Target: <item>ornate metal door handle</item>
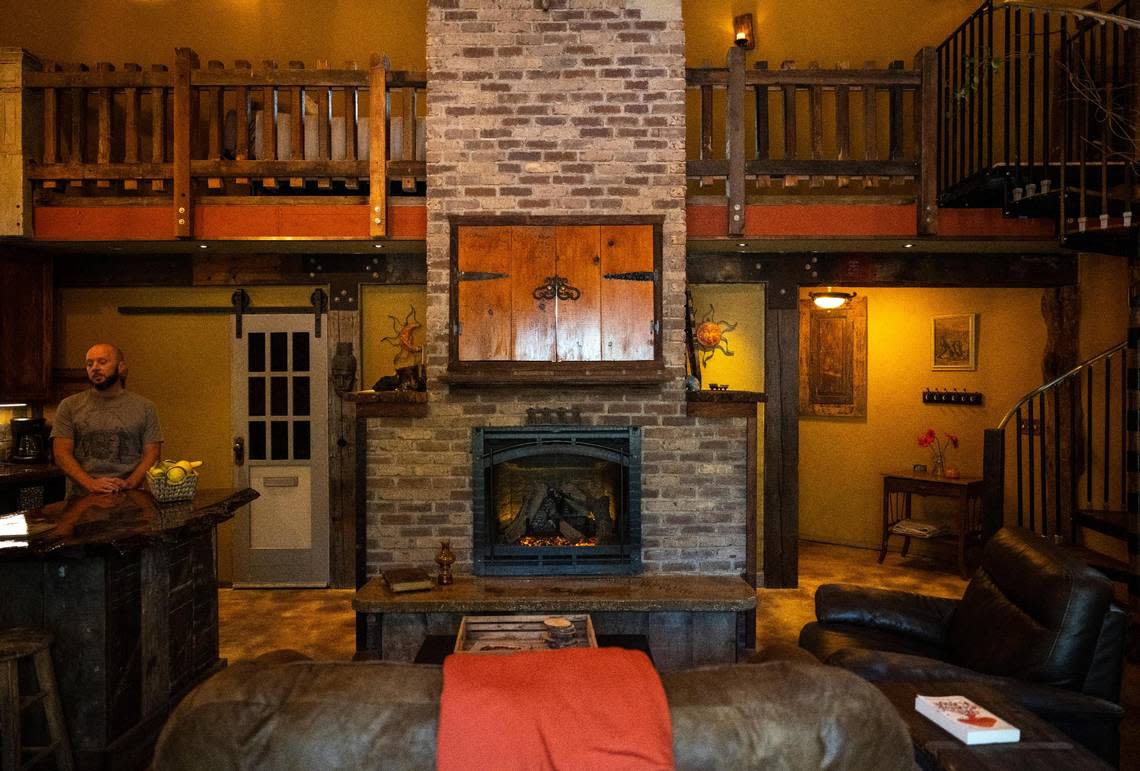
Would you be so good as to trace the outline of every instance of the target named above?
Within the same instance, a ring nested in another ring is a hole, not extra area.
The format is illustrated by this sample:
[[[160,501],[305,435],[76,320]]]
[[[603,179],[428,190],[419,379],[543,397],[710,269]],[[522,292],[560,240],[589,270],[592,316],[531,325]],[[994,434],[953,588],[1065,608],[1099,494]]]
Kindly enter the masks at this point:
[[[556,298],[563,301],[575,301],[581,297],[581,290],[572,286],[564,277],[556,275],[545,278],[544,283],[539,285],[533,290],[532,295],[536,300],[552,300]]]

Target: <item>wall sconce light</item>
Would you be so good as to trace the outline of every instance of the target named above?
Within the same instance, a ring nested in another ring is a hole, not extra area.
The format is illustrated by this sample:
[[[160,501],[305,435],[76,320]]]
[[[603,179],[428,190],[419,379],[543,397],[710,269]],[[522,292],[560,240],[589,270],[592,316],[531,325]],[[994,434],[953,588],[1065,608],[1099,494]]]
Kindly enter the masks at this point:
[[[753,50],[755,47],[754,27],[753,16],[750,12],[745,14],[734,17],[733,21],[734,33],[734,41],[737,46],[747,50]]]
[[[809,292],[809,296],[815,305],[822,309],[834,309],[842,307],[855,297],[857,293],[853,292],[848,293],[833,291],[830,286],[826,292]]]

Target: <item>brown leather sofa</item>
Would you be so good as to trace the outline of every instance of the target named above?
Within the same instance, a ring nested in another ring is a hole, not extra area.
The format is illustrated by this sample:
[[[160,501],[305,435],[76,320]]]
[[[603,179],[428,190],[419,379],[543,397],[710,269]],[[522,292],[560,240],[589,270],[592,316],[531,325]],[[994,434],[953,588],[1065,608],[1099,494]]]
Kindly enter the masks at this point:
[[[159,771],[179,769],[427,769],[435,767],[435,742],[443,669],[437,666],[381,662],[246,661],[237,663],[199,686],[175,710],[159,738],[153,767]],[[889,702],[874,686],[843,670],[795,661],[696,668],[661,675],[673,724],[675,761],[678,769],[773,768],[796,769],[912,769],[913,755],[907,729]]]
[[[1117,761],[1122,710],[1119,703],[1124,651],[1125,612],[1112,602],[1112,587],[1107,578],[1035,534],[1020,528],[1003,528],[986,544],[980,567],[960,600],[841,584],[822,585],[815,594],[817,621],[803,627],[799,644],[823,662],[850,670],[873,682],[968,681],[985,683],[1049,722],[1114,765]]]

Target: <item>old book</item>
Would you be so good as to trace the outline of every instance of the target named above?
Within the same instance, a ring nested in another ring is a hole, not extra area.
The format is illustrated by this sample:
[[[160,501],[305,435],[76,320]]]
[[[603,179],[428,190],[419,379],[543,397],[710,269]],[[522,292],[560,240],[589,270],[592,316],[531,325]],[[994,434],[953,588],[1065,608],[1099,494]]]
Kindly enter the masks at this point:
[[[1020,738],[1020,730],[964,696],[955,695],[947,696],[927,696],[917,695],[915,702],[916,711],[940,726],[956,738],[968,745],[1018,742]]]
[[[427,572],[419,568],[401,568],[385,570],[381,573],[390,590],[394,592],[405,592],[431,589],[436,585]]]

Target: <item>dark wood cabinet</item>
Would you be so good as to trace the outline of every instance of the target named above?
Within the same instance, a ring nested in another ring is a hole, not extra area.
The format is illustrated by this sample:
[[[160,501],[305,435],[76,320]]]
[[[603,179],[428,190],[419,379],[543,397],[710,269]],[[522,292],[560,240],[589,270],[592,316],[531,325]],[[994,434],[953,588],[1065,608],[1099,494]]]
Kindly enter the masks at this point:
[[[659,284],[660,270],[658,229],[652,224],[521,224],[461,225],[454,230],[452,366],[476,362],[541,363],[560,366],[570,362],[652,364],[659,358]]]
[[[44,401],[50,397],[52,357],[53,321],[53,278],[51,257],[44,255],[0,252],[0,334],[0,401]]]

